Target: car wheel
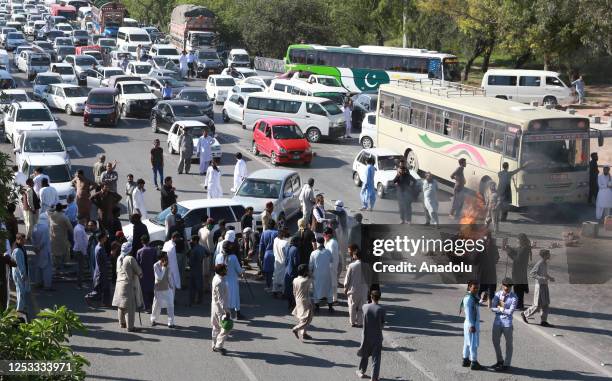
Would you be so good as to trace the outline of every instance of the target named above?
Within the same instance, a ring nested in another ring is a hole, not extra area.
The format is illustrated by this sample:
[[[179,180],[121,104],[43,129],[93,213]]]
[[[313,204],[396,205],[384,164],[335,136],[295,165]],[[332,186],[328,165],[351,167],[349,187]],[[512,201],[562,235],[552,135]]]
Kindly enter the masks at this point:
[[[121,107],[121,117],[127,117],[127,106],[124,104],[122,104]]]
[[[72,115],[73,113],[73,111],[70,105],[66,105],[65,109],[65,113],[68,115]]]
[[[373,141],[370,137],[366,136],[362,138],[361,143],[362,147],[365,149],[369,149],[373,147]]]
[[[377,196],[381,199],[383,199],[385,196],[385,192],[384,187],[382,183],[378,183],[377,188]]]
[[[308,129],[306,133],[308,141],[312,143],[316,143],[320,141],[321,137],[321,133],[319,129],[315,127],[312,127]]]
[[[252,146],[251,150],[253,154],[257,156],[259,155],[259,150],[258,152],[257,146],[255,141],[252,142]]]
[[[222,117],[224,122],[227,123],[231,120],[230,119],[228,115],[226,110],[224,108],[222,111]]]
[[[152,130],[154,133],[158,133],[159,132],[157,122],[156,116],[151,119],[151,126]]]
[[[277,156],[275,152],[271,152],[271,156],[270,157],[271,163],[275,166],[279,165],[278,164],[277,160]]]
[[[360,187],[362,184],[362,182],[360,178],[358,173],[356,171],[354,172],[353,173],[353,181],[356,186]]]
[[[553,96],[548,96],[544,98],[543,103],[546,106],[550,106],[554,107],[558,105],[557,99]]]

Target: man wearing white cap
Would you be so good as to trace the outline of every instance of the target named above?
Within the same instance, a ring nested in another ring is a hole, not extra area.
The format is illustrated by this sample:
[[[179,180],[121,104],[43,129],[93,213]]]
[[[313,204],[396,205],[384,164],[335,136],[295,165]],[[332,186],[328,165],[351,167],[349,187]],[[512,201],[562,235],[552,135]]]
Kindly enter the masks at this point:
[[[224,278],[227,285],[228,293],[228,308],[235,316],[231,318],[243,320],[244,316],[240,312],[239,277],[243,275],[243,270],[236,255],[237,251],[236,236],[234,230],[228,230],[225,234],[225,239],[219,242],[218,246],[219,250],[215,258],[215,265],[224,264],[227,266],[227,273]]]
[[[134,257],[130,255],[133,245],[129,242],[124,242],[121,247],[121,253],[117,260],[117,280],[112,305],[118,308],[118,316],[121,329],[126,327],[128,332],[132,332],[136,330],[134,327],[135,313],[137,308],[143,306],[143,302],[142,293],[140,287],[139,278],[142,277],[142,270]]]

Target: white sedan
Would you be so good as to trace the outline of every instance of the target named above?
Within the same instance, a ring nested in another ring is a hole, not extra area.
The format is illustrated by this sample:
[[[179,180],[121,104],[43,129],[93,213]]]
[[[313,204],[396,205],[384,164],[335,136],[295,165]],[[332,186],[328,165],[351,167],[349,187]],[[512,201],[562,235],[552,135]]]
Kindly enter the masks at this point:
[[[180,137],[185,129],[188,129],[193,139],[193,155],[196,160],[198,160],[197,146],[198,140],[202,135],[203,129],[208,127],[203,123],[198,121],[178,121],[173,124],[170,129],[167,137],[168,151],[172,154],[179,152],[179,145]],[[213,138],[213,143],[211,147],[212,157],[221,159],[222,154],[221,145],[216,138]]]
[[[374,165],[376,169],[374,177],[374,181],[377,191],[378,197],[382,198],[388,193],[395,190],[395,186],[393,180],[397,173],[397,167],[400,160],[403,160],[403,156],[387,149],[376,148],[372,149],[365,149],[361,150],[354,160],[352,167],[353,173],[353,180],[356,186],[361,186],[366,179],[367,160],[374,157]],[[411,175],[417,180],[418,176],[414,171],[410,171]]]
[[[224,103],[223,107],[222,112],[223,121],[227,123],[231,120],[235,121],[241,124],[243,123],[243,112],[245,104],[245,95],[239,94],[232,94]]]
[[[68,116],[74,114],[72,113],[83,114],[85,107],[85,103],[87,100],[88,92],[87,88],[82,87],[70,84],[56,84],[48,86],[44,94],[44,101],[52,108],[64,110]]]

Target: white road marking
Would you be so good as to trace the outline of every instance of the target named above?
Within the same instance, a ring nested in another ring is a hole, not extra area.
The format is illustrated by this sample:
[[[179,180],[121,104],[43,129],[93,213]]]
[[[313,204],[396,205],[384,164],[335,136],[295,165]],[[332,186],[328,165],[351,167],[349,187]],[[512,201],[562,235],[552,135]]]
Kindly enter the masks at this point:
[[[427,378],[432,381],[438,381],[437,377],[428,369],[407,352],[400,350],[396,342],[392,340],[385,340],[395,351],[412,365],[418,370]]]
[[[77,146],[68,146],[70,147],[66,147],[67,151],[71,151],[75,153],[79,158],[82,158],[83,156],[80,152],[76,147]]]
[[[258,381],[257,377],[254,374],[244,361],[241,358],[237,357],[232,357],[233,359],[246,377],[249,381]]]

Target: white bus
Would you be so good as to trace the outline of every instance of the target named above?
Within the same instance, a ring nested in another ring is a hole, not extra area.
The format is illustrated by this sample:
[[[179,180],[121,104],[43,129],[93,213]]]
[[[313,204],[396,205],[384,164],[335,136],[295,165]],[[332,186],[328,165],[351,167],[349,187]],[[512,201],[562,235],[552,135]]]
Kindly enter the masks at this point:
[[[503,163],[508,162],[510,170],[527,165],[524,169],[514,176],[511,186],[512,202],[514,206],[541,206],[553,203],[585,203],[589,192],[588,175],[590,140],[589,119],[571,115],[561,111],[545,109],[505,100],[485,96],[482,90],[457,84],[432,80],[406,81],[380,86],[377,125],[377,135],[378,147],[391,149],[404,155],[408,163],[417,170],[430,172],[440,179],[450,183],[450,175],[458,167],[458,158],[465,158],[468,164],[464,171],[468,189],[484,194],[490,181],[496,182]]]

